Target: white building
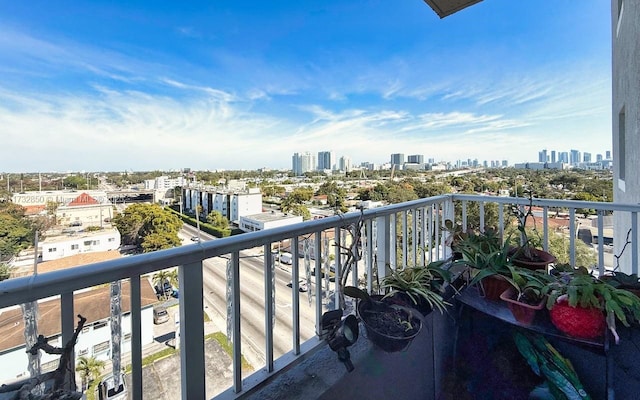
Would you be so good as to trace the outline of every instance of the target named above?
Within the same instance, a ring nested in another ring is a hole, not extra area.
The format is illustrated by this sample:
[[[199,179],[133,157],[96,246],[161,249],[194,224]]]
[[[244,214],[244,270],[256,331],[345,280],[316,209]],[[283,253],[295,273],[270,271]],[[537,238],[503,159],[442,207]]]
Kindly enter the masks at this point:
[[[74,312],[88,318],[75,346],[76,365],[79,356],[95,357],[100,360],[109,360],[111,356],[110,327],[109,317],[110,313],[109,287],[101,287],[74,293]],[[0,382],[9,383],[28,377],[28,361],[24,341],[24,325],[22,321],[22,312],[20,306],[16,306],[0,310],[0,378]],[[51,346],[62,347],[60,322],[61,318],[60,301],[59,297],[38,302],[39,315],[38,322],[38,333],[47,337]],[[158,301],[147,278],[141,278],[141,294],[142,308],[141,313],[142,345],[150,344],[154,341],[153,324],[153,304]],[[121,290],[122,326],[121,350],[123,354],[131,351],[130,286],[128,281],[123,281]],[[41,351],[41,370],[47,372],[56,369],[60,355],[50,355]]]
[[[292,157],[292,171],[295,176],[302,176],[305,172],[314,171],[316,168],[317,163],[316,162],[315,155],[308,152],[302,153],[295,153]]]
[[[183,209],[195,212],[197,205],[201,205],[203,215],[207,215],[213,211],[218,211],[230,221],[238,223],[242,216],[257,214],[262,212],[262,194],[259,188],[252,188],[242,191],[219,191],[214,189],[200,188],[183,188]]]
[[[92,232],[77,231],[71,230],[68,234],[64,234],[59,236],[48,237],[39,243],[39,253],[42,254],[42,261],[48,261],[70,256],[77,254],[91,252],[111,251],[119,250],[121,237],[118,230],[114,228],[101,230]]]
[[[166,190],[173,189],[178,186],[180,187],[185,186],[186,182],[185,178],[181,176],[176,178],[171,178],[167,176],[161,176],[154,179],[149,180],[145,180],[145,190]]]
[[[105,196],[100,201],[84,192],[68,203],[59,205],[56,210],[56,218],[57,224],[62,225],[93,226],[102,226],[106,222],[110,222],[113,215],[113,205]]]
[[[244,216],[240,217],[239,228],[246,232],[250,232],[257,231],[295,224],[303,221],[303,217],[289,214],[285,214],[278,212],[272,211],[257,214]]]

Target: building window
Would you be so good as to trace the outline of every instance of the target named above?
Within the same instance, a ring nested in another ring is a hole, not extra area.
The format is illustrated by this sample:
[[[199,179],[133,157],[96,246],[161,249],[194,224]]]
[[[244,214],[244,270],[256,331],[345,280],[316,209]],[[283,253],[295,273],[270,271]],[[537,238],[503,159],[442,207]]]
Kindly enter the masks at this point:
[[[92,243],[92,241],[84,241],[84,246],[90,246]]]
[[[82,349],[81,348],[78,352],[78,356],[84,356],[88,354],[88,349],[86,348]]]
[[[90,330],[90,326],[85,326],[87,325],[83,326],[82,331],[82,333],[86,333]]]
[[[619,115],[619,123],[618,130],[619,128],[618,139],[618,153],[616,157],[618,161],[619,171],[619,179],[624,181],[626,177],[626,122],[625,111],[624,106]]]
[[[126,341],[130,341],[131,339],[131,333],[127,333],[126,335],[125,333],[123,340]]]
[[[115,240],[115,238],[108,238],[108,242],[114,242]]]
[[[99,245],[100,243],[100,241],[98,240],[94,240],[93,243],[93,245]]]
[[[106,342],[103,342],[93,346],[93,353],[94,355],[105,351],[109,349],[109,341],[104,341]]]
[[[57,250],[57,248],[49,248],[48,251],[50,253],[56,252]]]
[[[79,249],[79,245],[77,244],[72,244],[71,246],[71,250],[77,250]]]

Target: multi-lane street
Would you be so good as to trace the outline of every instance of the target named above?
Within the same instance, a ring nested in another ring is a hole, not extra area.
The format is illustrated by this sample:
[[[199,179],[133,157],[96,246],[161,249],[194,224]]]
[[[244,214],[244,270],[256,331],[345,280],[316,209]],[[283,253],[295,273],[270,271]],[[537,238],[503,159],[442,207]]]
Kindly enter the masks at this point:
[[[242,342],[242,353],[256,370],[265,365],[265,311],[264,256],[262,248],[247,249],[240,253],[241,322]],[[275,281],[276,293],[275,304],[276,320],[274,328],[274,358],[278,357],[292,349],[292,289],[286,286],[291,280],[291,265],[279,264],[276,268]],[[221,331],[226,333],[226,312],[227,308],[226,295],[226,269],[228,256],[209,259],[203,262],[203,277],[204,283],[203,294],[205,310]],[[312,281],[307,292],[300,292],[300,333],[302,342],[315,335],[315,285]],[[198,245],[190,238],[198,236],[196,228],[185,225],[180,235],[184,245]],[[215,239],[203,231],[199,232],[202,242]],[[300,262],[300,277],[305,277],[302,259]],[[311,306],[309,302],[309,293],[312,297]]]

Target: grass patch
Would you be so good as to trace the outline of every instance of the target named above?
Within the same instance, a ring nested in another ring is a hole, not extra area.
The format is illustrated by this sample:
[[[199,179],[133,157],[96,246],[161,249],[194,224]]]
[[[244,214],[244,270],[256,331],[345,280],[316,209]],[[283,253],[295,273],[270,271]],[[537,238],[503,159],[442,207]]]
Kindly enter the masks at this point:
[[[143,358],[142,361],[142,366],[143,368],[154,363],[156,361],[175,354],[179,351],[171,347],[167,347],[167,348]],[[131,364],[128,364],[125,369],[125,374],[130,373],[132,368]]]
[[[214,332],[216,333],[209,334],[205,336],[205,340],[209,340],[211,339],[216,340],[225,352],[231,357],[233,353],[232,347],[230,343],[228,343],[227,338],[225,334],[221,332]],[[242,370],[247,371],[253,371],[253,367],[248,362],[245,357],[241,355],[241,360]]]

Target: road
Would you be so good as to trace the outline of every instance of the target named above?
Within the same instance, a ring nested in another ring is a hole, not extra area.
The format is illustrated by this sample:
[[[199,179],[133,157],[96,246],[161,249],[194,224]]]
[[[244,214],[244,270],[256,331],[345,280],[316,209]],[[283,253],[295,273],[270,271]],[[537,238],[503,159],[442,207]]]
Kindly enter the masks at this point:
[[[262,247],[240,251],[241,325],[243,354],[256,370],[265,366],[265,326],[264,259]],[[291,266],[282,264],[276,267],[275,292],[275,306],[276,320],[274,330],[274,359],[292,350],[292,289],[286,286],[291,280]],[[229,256],[208,259],[203,262],[203,294],[205,310],[220,331],[226,332],[226,267]],[[307,340],[315,335],[315,299],[313,295],[316,286],[312,283],[309,292],[300,294],[300,326],[301,342]],[[179,235],[185,245],[198,245],[190,239],[197,235],[197,229],[185,224]],[[200,232],[201,241],[215,240],[215,238],[205,232]],[[304,276],[303,262],[300,262],[300,276]],[[310,306],[308,299],[308,293],[312,293],[312,301]]]

